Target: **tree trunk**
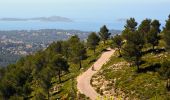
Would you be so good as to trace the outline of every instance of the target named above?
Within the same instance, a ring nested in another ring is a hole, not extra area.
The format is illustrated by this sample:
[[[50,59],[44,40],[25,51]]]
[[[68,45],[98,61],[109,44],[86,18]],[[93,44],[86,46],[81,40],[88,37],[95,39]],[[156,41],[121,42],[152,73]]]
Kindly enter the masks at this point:
[[[58,74],[59,83],[61,83],[61,75],[60,77],[61,71],[59,69]]]
[[[122,56],[120,49],[121,48],[118,48],[119,56],[119,57],[123,57]]]
[[[69,58],[68,53],[68,51],[66,51],[66,59],[68,59]]]
[[[169,77],[167,80],[166,87],[168,90],[169,92],[169,86],[170,88],[169,83]]]
[[[138,73],[140,69],[139,68],[139,60],[140,59],[136,58],[136,63],[135,61],[137,68]]]
[[[137,63],[137,70],[139,73],[139,65]]]
[[[48,100],[50,100],[50,96],[49,89],[48,90]]]
[[[153,51],[155,48],[154,44],[152,47]]]
[[[94,53],[95,55],[95,51],[96,51],[94,47]]]
[[[79,62],[79,66],[80,68],[79,69],[83,68],[82,67],[81,60]]]
[[[105,46],[105,40],[103,40],[104,44]]]
[[[169,86],[169,77],[168,79],[168,88]]]

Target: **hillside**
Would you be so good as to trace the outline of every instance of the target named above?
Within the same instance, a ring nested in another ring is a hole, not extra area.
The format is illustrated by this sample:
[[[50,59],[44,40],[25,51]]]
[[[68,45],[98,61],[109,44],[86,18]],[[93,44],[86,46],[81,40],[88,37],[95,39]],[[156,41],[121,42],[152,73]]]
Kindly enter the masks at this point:
[[[112,36],[108,29],[105,25],[101,27],[99,33],[93,32],[90,33],[85,41],[81,40],[78,35],[72,35],[67,40],[52,42],[46,49],[38,51],[34,54],[29,55],[20,59],[17,63],[9,65],[4,68],[0,68],[0,98],[4,100],[54,100],[58,99],[65,100],[76,99],[80,100],[87,99],[110,99],[141,100],[145,100],[149,99],[154,100],[169,100],[170,94],[170,65],[170,15],[168,20],[166,20],[166,24],[162,32],[160,29],[160,24],[159,20],[155,20],[147,19],[143,20],[139,26],[133,17],[128,19],[123,31],[119,34]],[[108,51],[107,48],[113,48]],[[89,93],[88,90],[93,90]],[[92,72],[92,67],[96,68],[94,68]]]
[[[170,0],[1,0],[0,5],[0,88],[0,100],[170,100],[170,6]]]
[[[170,35],[169,31],[170,27],[170,16],[166,23],[165,27],[162,32],[159,28],[160,24],[158,20],[153,20],[147,19],[143,20],[137,28],[137,24],[134,18],[130,18],[127,22],[123,31],[121,35],[117,35],[112,39],[113,43],[112,47],[116,49],[116,53],[115,53],[107,64],[103,66],[101,70],[96,74],[95,74],[91,80],[91,84],[96,91],[102,96],[107,98],[119,98],[125,100],[170,100],[170,85],[169,81],[170,75],[170,56],[169,51]]]
[[[52,42],[62,40],[66,40],[70,37],[74,35],[78,35],[81,40],[86,40],[88,36],[91,32],[76,30],[71,30],[53,29],[42,29],[38,30],[18,30],[0,31],[0,66],[2,66],[4,67],[10,64],[14,64],[20,58],[27,55],[32,54],[40,50],[47,48]],[[109,32],[113,34],[112,35],[119,33],[121,33],[121,31],[117,30],[112,30]]]
[[[87,42],[82,41],[77,35],[70,36],[68,40],[59,41],[51,43],[45,50],[41,50],[37,52],[34,54],[24,57],[17,61],[17,63],[6,66],[8,67],[0,68],[0,99],[19,100],[44,100],[67,99],[84,98],[84,95],[80,94],[77,94],[76,81],[76,77],[81,73],[88,69],[100,56],[101,52],[105,51],[105,48],[108,48],[110,42],[106,42],[104,45],[100,39],[97,33],[94,32],[90,33],[88,37]],[[108,29],[103,33],[107,35],[107,40],[111,34],[108,33]],[[104,29],[106,28],[105,26]]]
[[[141,65],[140,70],[141,68],[141,72],[136,72],[136,67],[134,66],[130,66],[130,64],[126,62],[123,58],[119,58],[118,55],[115,54],[106,65],[104,65],[102,69],[95,75],[93,77],[91,81],[92,86],[93,86],[98,93],[105,96],[119,98],[123,98],[129,100],[141,100],[145,99],[158,100],[165,100],[169,99],[170,95],[167,89],[166,88],[166,80],[162,79],[160,75],[159,74],[160,68],[162,65],[163,59],[167,58],[166,57],[170,58],[170,55],[165,52],[161,52],[161,53],[155,55],[154,53],[150,54],[146,54],[142,59],[147,62]]]

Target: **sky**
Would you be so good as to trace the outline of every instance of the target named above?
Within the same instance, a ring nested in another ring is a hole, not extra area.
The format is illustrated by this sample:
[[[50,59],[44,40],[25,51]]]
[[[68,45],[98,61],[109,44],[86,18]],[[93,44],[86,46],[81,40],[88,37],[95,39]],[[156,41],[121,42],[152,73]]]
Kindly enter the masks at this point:
[[[124,21],[128,18],[133,17],[139,22],[144,19],[147,18],[158,19],[162,22],[163,22],[168,18],[166,17],[170,14],[170,10],[169,3],[170,5],[170,0],[0,0],[0,18],[24,18],[39,17],[60,16],[72,19],[73,20],[79,22],[88,22],[86,21],[93,23],[93,22],[98,23],[116,23]]]

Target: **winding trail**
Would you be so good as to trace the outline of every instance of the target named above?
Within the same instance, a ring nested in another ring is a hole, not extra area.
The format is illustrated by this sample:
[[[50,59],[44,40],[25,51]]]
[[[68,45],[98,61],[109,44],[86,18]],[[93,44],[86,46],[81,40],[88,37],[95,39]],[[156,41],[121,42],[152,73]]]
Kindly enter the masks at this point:
[[[86,71],[77,77],[77,87],[79,92],[85,95],[91,99],[94,100],[99,96],[101,95],[97,93],[93,88],[90,83],[90,81],[92,77],[96,72],[97,74],[98,69],[99,71],[103,65],[108,61],[109,61],[110,57],[111,57],[115,50],[109,48],[109,49],[106,50],[108,51],[103,52],[100,58],[94,63],[94,67],[95,71],[92,71],[92,66]]]

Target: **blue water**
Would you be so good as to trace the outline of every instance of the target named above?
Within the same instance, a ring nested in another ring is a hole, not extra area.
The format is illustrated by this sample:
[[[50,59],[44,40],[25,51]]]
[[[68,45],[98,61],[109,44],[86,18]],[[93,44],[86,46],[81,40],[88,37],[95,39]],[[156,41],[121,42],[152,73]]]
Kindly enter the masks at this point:
[[[110,29],[116,29],[120,30],[123,29],[124,23],[116,23],[112,22],[114,23],[100,22],[72,22],[69,23],[65,22],[48,22],[28,21],[22,22],[21,20],[20,22],[14,21],[15,22],[8,21],[10,22],[6,21],[1,21],[0,24],[0,30],[29,30],[46,29],[73,29],[85,31],[99,31],[100,27],[104,25],[108,25],[106,26]]]

